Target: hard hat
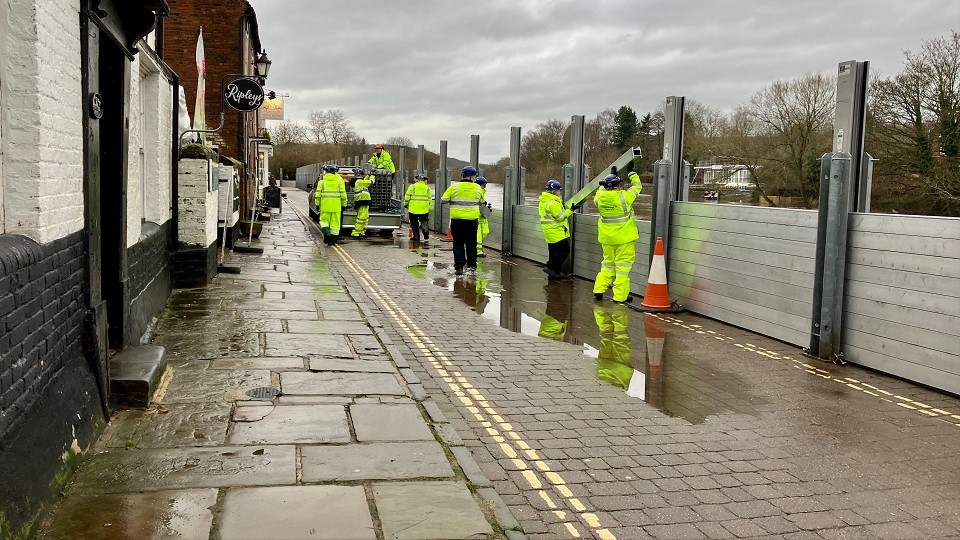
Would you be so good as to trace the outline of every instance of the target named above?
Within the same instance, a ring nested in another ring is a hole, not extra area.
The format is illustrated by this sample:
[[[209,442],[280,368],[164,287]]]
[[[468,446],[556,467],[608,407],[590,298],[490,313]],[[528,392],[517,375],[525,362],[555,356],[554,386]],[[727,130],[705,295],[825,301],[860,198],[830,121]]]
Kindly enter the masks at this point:
[[[377,150],[381,150],[385,147],[382,144],[378,143],[374,145],[374,149]]]
[[[334,164],[330,163],[332,164],[328,164],[324,165],[323,169],[328,172],[335,172],[339,169],[338,165]]]
[[[419,173],[415,174],[415,179],[420,180],[426,180],[428,179],[428,175],[425,173]]]
[[[363,169],[358,167],[359,168],[354,169],[354,173],[358,175],[362,175],[364,174],[364,170]]]
[[[486,185],[488,182],[486,178],[481,176],[477,178],[475,182],[482,187]]]
[[[472,166],[467,166],[462,169],[462,178],[465,178],[478,176],[478,170]]]
[[[562,189],[560,182],[554,179],[551,179],[547,181],[545,188],[546,191],[558,191]]]
[[[604,180],[604,184],[607,189],[610,189],[618,187],[621,185],[621,180],[619,176],[615,174],[611,174],[606,176]]]

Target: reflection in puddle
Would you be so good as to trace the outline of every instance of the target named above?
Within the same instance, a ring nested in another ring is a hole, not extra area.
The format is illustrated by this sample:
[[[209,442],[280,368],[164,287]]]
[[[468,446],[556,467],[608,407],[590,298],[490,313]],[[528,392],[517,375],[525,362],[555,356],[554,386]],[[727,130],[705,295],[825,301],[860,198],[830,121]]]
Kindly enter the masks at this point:
[[[546,281],[540,267],[529,262],[513,258],[506,260],[492,257],[480,261],[477,276],[454,276],[449,264],[426,259],[419,264],[408,267],[408,272],[447,290],[482,316],[505,328],[516,332],[579,345],[586,357],[593,359],[592,371],[598,380],[622,390],[629,396],[642,400],[670,415],[684,418],[693,423],[702,423],[709,416],[727,412],[752,413],[759,400],[739,376],[720,366],[724,356],[708,338],[698,338],[682,330],[674,330],[672,325],[658,316],[640,313],[623,305],[593,300],[591,282],[578,279],[554,282]]]

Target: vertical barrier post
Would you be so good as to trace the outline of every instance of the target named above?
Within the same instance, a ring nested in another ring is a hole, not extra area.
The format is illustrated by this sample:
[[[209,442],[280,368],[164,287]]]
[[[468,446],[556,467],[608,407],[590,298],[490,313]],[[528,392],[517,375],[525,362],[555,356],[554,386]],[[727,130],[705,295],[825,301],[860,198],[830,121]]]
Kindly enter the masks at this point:
[[[523,197],[520,159],[521,127],[511,127],[511,134],[509,151],[510,163],[505,172],[503,196],[502,255],[507,256],[512,255],[513,226],[514,206]]]
[[[809,352],[823,359],[842,359],[841,340],[846,248],[850,206],[850,186],[853,181],[851,167],[851,155],[846,152],[833,153],[830,160],[829,185],[826,205],[821,201],[821,212],[825,211],[826,216],[820,218],[820,224],[825,226],[825,231],[818,230],[818,240],[822,239],[822,247],[818,245],[818,257],[817,266],[822,268],[822,273],[814,278],[820,281],[819,337],[816,349]],[[819,259],[822,250],[822,260]]]
[[[434,231],[439,233],[445,232],[447,224],[443,220],[443,207],[440,200],[443,193],[446,190],[450,183],[448,176],[447,163],[447,141],[441,139],[439,149],[439,169],[436,179],[435,202],[435,208]]]
[[[570,134],[570,163],[564,166],[563,197],[565,202],[584,187],[586,175],[584,165],[584,151],[585,117],[581,115],[575,115],[571,117]],[[572,273],[576,251],[575,246],[575,237],[576,219],[572,215],[568,223],[570,234],[570,254],[563,267],[563,273]],[[579,208],[578,213],[583,211]]]
[[[397,171],[397,175],[394,181],[393,189],[395,196],[400,202],[401,209],[403,197],[406,191],[408,180],[406,166],[406,146],[401,146],[399,150],[399,159],[400,165]]]
[[[479,135],[470,135],[470,165],[479,170]]]
[[[662,159],[656,162],[654,169],[653,219],[650,233],[650,258],[648,263],[652,261],[657,236],[662,237],[668,252],[664,258],[665,265],[669,268],[669,235],[671,223],[671,209],[673,201],[685,201],[687,197],[687,179],[685,175],[686,168],[683,159],[684,118],[685,96],[668,96],[665,103],[664,122],[664,143]]]
[[[422,144],[417,146],[417,160],[416,171],[422,174],[426,172],[425,170],[424,159],[425,148]],[[436,181],[436,179],[433,180]]]
[[[666,158],[655,161],[653,175],[652,219],[648,265],[652,263],[657,236],[663,237],[664,244],[668,246],[671,203],[674,194],[672,189],[673,167],[670,159]]]
[[[869,63],[852,60],[839,63],[837,81],[833,152],[848,152],[851,156],[851,183],[849,191],[850,203],[849,207],[851,212],[869,212],[872,177],[863,174],[864,163],[867,163],[868,173],[872,173],[871,157],[864,152],[865,127]]]

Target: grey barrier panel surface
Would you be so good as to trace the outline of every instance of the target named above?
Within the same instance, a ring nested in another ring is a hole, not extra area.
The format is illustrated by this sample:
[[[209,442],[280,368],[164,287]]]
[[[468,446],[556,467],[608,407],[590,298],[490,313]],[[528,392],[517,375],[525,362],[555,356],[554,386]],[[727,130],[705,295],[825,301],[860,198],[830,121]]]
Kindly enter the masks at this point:
[[[692,311],[799,346],[808,344],[814,279],[817,212],[808,210],[769,208],[674,202],[670,244],[667,248],[671,261],[668,278],[671,296]]]
[[[845,289],[843,349],[846,360],[953,393],[960,393],[960,219],[931,217],[870,214],[851,214]]]
[[[483,246],[499,250],[502,250],[503,211],[494,209],[488,219],[490,230],[489,234],[484,239]]]
[[[546,263],[548,252],[539,221],[539,208],[530,206],[514,205],[513,219],[513,245],[512,254],[539,263]]]
[[[573,219],[577,222],[574,228],[576,252],[573,256],[573,273],[578,276],[592,280],[599,270],[602,259],[602,251],[597,239],[597,229],[599,216],[592,214],[575,214]]]

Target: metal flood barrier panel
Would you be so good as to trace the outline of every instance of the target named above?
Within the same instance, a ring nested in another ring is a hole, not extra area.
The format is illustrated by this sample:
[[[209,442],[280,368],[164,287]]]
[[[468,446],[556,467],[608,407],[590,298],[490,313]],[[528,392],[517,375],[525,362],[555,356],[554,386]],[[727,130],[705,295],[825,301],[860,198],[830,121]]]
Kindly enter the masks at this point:
[[[844,330],[842,341],[845,360],[960,395],[960,219],[949,218],[870,214],[850,214],[843,318]]]
[[[494,209],[488,219],[490,231],[488,235],[484,238],[483,245],[498,250],[502,250],[503,215],[503,211],[501,210]]]
[[[514,205],[513,238],[513,255],[521,257],[541,264],[547,262],[548,252],[540,224],[539,209],[535,206]]]
[[[671,243],[668,248],[668,279],[671,296],[691,311],[799,346],[807,346],[810,334],[818,220],[816,211],[808,210],[674,202],[672,209]]]

